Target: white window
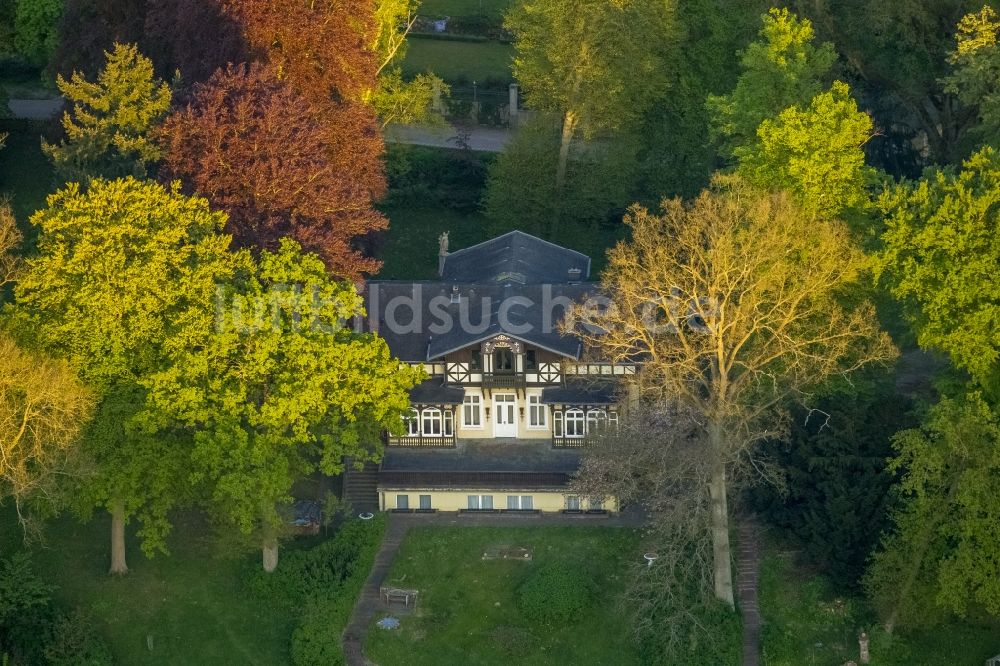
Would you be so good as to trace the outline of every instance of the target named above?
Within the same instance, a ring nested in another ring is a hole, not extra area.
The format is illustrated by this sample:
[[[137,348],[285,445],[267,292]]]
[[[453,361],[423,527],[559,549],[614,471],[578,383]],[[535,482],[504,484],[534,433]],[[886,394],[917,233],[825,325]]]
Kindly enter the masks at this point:
[[[566,496],[566,510],[573,511],[580,511],[580,498],[576,496]]]
[[[585,434],[585,416],[583,411],[579,409],[570,409],[565,414],[565,436],[568,438],[582,438]]]
[[[589,500],[588,508],[595,511],[599,510],[603,510],[604,506],[603,499],[595,497],[591,497]]]
[[[428,510],[432,508],[431,495],[419,495],[419,508],[422,510]]]
[[[554,424],[553,429],[555,437],[563,437],[563,413],[560,411],[554,411]]]
[[[463,416],[462,425],[468,428],[482,428],[481,411],[481,397],[478,395],[466,395],[463,401],[463,408],[462,412]]]
[[[448,409],[444,411],[444,423],[443,432],[446,437],[451,437],[454,433],[454,414],[452,409]]]
[[[547,415],[548,409],[546,405],[541,404],[540,396],[536,395],[528,396],[529,414],[529,428],[543,428],[547,427]]]
[[[442,418],[441,411],[436,408],[428,408],[423,410],[422,415],[422,434],[425,436],[441,436],[442,432]]]
[[[507,510],[533,510],[533,500],[532,496],[518,496],[507,496]]]
[[[610,427],[611,425],[612,430],[617,430],[619,423],[619,417],[617,412],[611,411],[608,415],[608,422]]]
[[[407,428],[407,434],[414,437],[419,435],[420,431],[420,423],[419,412],[415,409],[411,409],[407,415],[403,417]]]
[[[468,509],[473,510],[489,510],[493,509],[493,495],[470,495],[467,497],[468,501]]]
[[[587,413],[587,433],[597,434],[606,427],[608,421],[608,417],[605,410],[589,410]]]
[[[401,510],[408,510],[409,508],[408,495],[396,495],[396,509]]]

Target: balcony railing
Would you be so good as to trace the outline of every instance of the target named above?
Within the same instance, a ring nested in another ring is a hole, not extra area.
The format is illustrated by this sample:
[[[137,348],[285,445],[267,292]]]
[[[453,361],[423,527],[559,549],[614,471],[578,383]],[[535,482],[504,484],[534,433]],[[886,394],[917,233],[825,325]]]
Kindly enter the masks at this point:
[[[446,436],[438,436],[410,435],[398,437],[388,437],[387,445],[397,447],[421,447],[444,448],[454,448],[456,445],[456,437],[454,434]]]
[[[523,373],[483,373],[483,385],[485,388],[500,389],[523,389],[526,385],[525,377]]]
[[[552,446],[555,448],[580,448],[584,446],[588,443],[588,437],[556,437],[554,436],[552,440]]]

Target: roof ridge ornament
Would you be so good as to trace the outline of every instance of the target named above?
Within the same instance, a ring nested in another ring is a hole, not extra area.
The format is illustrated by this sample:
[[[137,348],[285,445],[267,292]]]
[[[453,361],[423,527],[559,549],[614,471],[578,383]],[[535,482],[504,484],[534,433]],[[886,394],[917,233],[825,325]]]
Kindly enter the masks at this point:
[[[445,231],[440,234],[438,238],[439,244],[439,270],[438,272],[439,276],[443,276],[445,262],[445,258],[449,255],[449,232]]]

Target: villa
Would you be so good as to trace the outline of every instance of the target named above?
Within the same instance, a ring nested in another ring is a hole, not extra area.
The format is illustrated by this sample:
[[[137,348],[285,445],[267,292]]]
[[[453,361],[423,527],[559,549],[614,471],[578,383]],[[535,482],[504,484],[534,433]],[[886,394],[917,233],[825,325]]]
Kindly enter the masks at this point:
[[[401,436],[387,436],[382,464],[346,474],[345,493],[351,503],[385,511],[609,512],[617,509],[612,498],[577,497],[566,488],[580,461],[580,448],[592,436],[619,423],[619,390],[622,377],[636,373],[635,364],[615,364],[594,358],[578,339],[559,330],[568,305],[600,297],[598,285],[590,280],[590,257],[517,231],[449,254],[447,235],[441,237],[438,281],[371,281],[366,288],[367,328],[385,339],[395,357],[423,368],[430,377],[411,391],[412,410]]]

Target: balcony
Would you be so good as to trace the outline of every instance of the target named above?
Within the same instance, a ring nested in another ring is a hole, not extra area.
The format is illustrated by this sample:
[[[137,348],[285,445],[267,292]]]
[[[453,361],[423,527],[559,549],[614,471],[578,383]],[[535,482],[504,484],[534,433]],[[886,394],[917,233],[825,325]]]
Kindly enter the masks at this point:
[[[483,387],[491,389],[524,389],[526,385],[525,375],[523,373],[503,372],[491,373],[493,372],[483,372]]]
[[[414,448],[455,448],[457,439],[454,434],[452,435],[436,436],[410,435],[398,437],[388,436],[386,442],[388,446]]]

